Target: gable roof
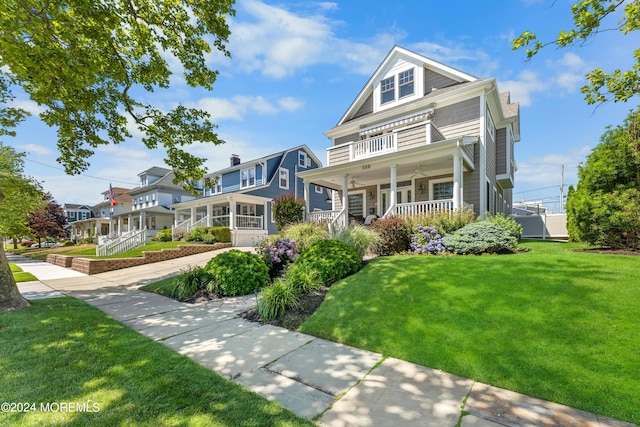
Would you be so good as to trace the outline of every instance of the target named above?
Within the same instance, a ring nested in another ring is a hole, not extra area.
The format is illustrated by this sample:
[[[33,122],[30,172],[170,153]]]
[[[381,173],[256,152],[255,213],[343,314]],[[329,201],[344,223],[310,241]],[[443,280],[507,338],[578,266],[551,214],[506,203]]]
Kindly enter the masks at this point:
[[[460,83],[472,82],[478,80],[477,77],[436,61],[425,56],[395,45],[387,55],[341,118],[336,126],[338,126],[351,119],[352,117],[359,109],[373,92],[375,82],[379,80],[380,76],[387,66],[400,57],[404,57],[413,61],[422,63],[424,67],[426,67],[434,71]]]
[[[255,159],[239,163],[238,165],[232,166],[206,174],[206,176],[216,176],[221,175],[237,170],[243,169],[266,161],[276,157],[281,157],[280,166],[286,155],[287,154],[294,151],[302,150],[306,151],[319,166],[323,164],[308,147],[306,144],[303,144],[280,152],[275,153]]]

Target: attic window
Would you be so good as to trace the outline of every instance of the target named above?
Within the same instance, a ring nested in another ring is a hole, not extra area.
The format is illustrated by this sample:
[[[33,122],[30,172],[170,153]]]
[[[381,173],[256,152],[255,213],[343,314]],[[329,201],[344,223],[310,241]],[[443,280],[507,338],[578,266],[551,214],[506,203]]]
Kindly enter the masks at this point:
[[[399,74],[399,84],[400,98],[410,95],[414,94],[414,70],[410,69]]]
[[[394,77],[390,77],[381,81],[381,105],[395,100],[395,75]]]

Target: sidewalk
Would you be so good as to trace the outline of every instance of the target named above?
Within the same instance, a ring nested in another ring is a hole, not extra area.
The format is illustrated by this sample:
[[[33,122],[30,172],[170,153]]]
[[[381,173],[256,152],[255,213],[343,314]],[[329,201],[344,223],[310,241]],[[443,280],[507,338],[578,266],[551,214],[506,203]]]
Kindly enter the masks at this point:
[[[320,426],[455,426],[460,422],[460,427],[540,426],[630,427],[630,424],[490,386],[422,366],[280,328],[247,321],[236,315],[255,304],[255,296],[230,298],[194,305],[179,302],[137,289],[144,284],[175,274],[189,265],[205,265],[214,254],[206,253],[188,257],[89,276],[49,264],[8,255],[9,259],[41,280],[19,285],[20,290],[28,298],[68,295],[80,298],[141,333],[168,346],[226,377],[280,404],[302,417],[315,418]]]

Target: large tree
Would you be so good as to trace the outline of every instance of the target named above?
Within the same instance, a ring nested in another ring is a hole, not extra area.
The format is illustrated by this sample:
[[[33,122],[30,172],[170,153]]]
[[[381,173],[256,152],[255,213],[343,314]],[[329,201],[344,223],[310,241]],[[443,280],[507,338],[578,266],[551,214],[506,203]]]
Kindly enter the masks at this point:
[[[42,239],[53,238],[60,238],[65,236],[65,227],[67,223],[63,208],[55,201],[50,193],[43,194],[43,203],[41,207],[30,213],[27,217],[31,233],[37,238],[40,245]]]
[[[600,142],[588,156],[586,162],[578,168],[579,181],[576,189],[570,187],[567,199],[568,230],[571,238],[599,245],[620,248],[640,249],[640,108],[630,114],[622,125],[607,130],[603,135]]]
[[[13,149],[0,144],[0,217],[3,223],[10,218],[21,218],[23,222],[29,210],[36,208],[42,193],[39,184],[34,180],[23,175],[23,153],[18,153]],[[4,250],[4,240],[0,232],[0,311],[11,310],[27,306],[28,302],[20,295],[8,263]]]
[[[583,45],[599,34],[610,31],[618,31],[624,35],[640,29],[640,0],[578,0],[571,8],[575,28],[560,31],[556,39],[547,41],[540,41],[534,32],[525,31],[517,38],[512,41],[514,50],[524,48],[529,59],[535,56],[542,48],[552,45],[562,48],[575,45]],[[630,70],[616,69],[605,71],[598,67],[586,74],[589,83],[582,87],[582,91],[585,95],[585,100],[590,104],[602,103],[610,101],[626,101],[640,93],[640,48],[633,51],[634,63]]]
[[[230,34],[226,20],[227,16],[234,13],[231,0],[115,0],[93,1],[0,0],[0,70],[4,83],[0,85],[0,99],[12,96],[5,93],[17,85],[34,101],[45,109],[39,116],[45,123],[57,129],[58,160],[69,174],[77,174],[87,169],[94,148],[107,144],[117,144],[131,136],[128,126],[134,126],[145,135],[141,140],[148,149],[163,148],[167,155],[165,162],[175,171],[176,181],[188,186],[203,177],[205,159],[189,154],[184,147],[194,142],[222,143],[207,112],[178,104],[162,108],[146,102],[148,92],[169,87],[172,72],[167,60],[174,57],[181,63],[186,82],[191,86],[212,89],[218,73],[207,66],[207,55],[214,47],[225,55],[230,55],[225,46]],[[20,109],[6,110],[0,118],[8,116],[6,121],[20,119]]]
[[[204,176],[204,159],[188,153],[184,147],[194,142],[222,143],[208,113],[180,105],[158,106],[148,102],[150,91],[169,88],[171,71],[168,61],[180,64],[187,84],[212,90],[218,72],[207,67],[208,55],[214,49],[226,56],[230,55],[226,47],[230,33],[226,18],[234,13],[232,0],[114,0],[92,1],[70,0],[0,0],[0,136],[14,133],[13,127],[28,113],[11,103],[14,96],[12,88],[19,88],[44,110],[39,116],[43,122],[57,129],[58,160],[69,174],[77,174],[87,169],[94,149],[102,145],[120,143],[131,136],[128,126],[133,126],[143,133],[142,143],[149,149],[161,148],[167,152],[166,162],[175,172],[176,180],[193,189],[193,183]],[[0,269],[7,267],[6,258],[2,256]]]

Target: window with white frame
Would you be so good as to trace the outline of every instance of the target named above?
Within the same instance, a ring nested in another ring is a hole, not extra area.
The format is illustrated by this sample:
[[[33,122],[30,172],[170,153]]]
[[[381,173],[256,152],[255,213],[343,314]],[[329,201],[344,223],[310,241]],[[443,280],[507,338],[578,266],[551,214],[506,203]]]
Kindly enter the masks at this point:
[[[241,188],[245,188],[255,186],[256,173],[255,166],[250,168],[244,169],[241,170]]]
[[[288,190],[289,188],[289,170],[285,168],[280,168],[279,171],[279,188]]]
[[[212,187],[211,192],[213,194],[221,194],[222,192],[222,176],[217,176],[215,177],[214,178],[214,183]]]
[[[88,218],[88,213],[86,212],[82,212],[82,219],[85,220]]]
[[[240,215],[251,216],[256,216],[256,205],[252,204],[240,204],[239,207],[239,213]]]
[[[324,189],[323,188],[323,187],[316,185],[314,185],[315,189],[315,192],[321,194],[322,194]]]
[[[453,181],[448,179],[437,181],[431,183],[431,200],[444,200],[453,198]]]
[[[299,151],[298,154],[298,163],[299,167],[308,168],[310,165],[309,159],[307,153],[303,151]]]
[[[395,100],[395,76],[394,76],[381,80],[381,105]]]
[[[399,98],[414,94],[414,71],[415,70],[412,69],[399,73]]]

